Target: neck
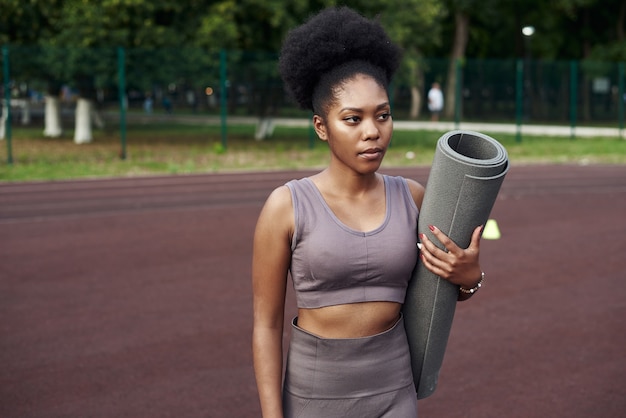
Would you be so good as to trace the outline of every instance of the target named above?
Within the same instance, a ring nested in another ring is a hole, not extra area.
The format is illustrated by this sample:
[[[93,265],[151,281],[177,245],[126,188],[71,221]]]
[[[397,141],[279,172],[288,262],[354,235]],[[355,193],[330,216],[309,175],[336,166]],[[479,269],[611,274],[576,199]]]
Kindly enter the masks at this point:
[[[346,170],[342,170],[331,165],[319,174],[320,178],[334,194],[354,196],[362,195],[378,187],[382,179],[380,175],[375,172],[365,174],[361,174]]]

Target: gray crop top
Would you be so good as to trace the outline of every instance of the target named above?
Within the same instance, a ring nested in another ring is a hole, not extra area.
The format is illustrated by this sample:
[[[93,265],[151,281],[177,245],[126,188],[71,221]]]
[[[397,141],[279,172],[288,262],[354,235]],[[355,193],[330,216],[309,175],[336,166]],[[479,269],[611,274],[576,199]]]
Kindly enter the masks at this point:
[[[290,270],[299,308],[316,308],[333,305],[372,301],[389,301],[403,303],[408,283],[417,261],[417,225],[418,211],[405,179],[400,177],[384,176],[386,199],[386,215],[382,224],[372,231],[362,232],[349,228],[336,217],[311,179],[292,180],[286,184],[291,192],[295,218],[295,229],[291,245],[292,255]]]

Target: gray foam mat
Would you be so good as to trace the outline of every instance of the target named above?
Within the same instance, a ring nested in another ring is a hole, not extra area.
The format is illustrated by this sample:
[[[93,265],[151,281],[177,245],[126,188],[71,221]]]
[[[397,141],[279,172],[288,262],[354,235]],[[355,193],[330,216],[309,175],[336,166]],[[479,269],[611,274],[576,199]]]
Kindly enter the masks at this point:
[[[446,133],[438,140],[437,147],[427,183],[418,223],[418,233],[423,233],[439,247],[444,248],[430,231],[427,225],[434,225],[449,236],[460,247],[467,248],[471,240],[471,234],[476,227],[486,223],[509,166],[508,158],[505,148],[493,138],[477,132],[459,130]],[[418,400],[430,396],[436,388],[453,319],[458,296],[458,287],[429,272],[419,260],[408,288],[403,311],[411,355],[412,368]]]

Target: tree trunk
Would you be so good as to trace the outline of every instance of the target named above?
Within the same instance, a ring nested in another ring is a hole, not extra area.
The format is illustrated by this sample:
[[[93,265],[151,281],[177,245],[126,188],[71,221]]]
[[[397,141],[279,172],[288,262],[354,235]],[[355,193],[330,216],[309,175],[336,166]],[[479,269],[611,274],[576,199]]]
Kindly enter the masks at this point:
[[[105,121],[98,107],[95,106],[92,101],[91,114],[92,121],[96,128],[101,130],[105,128]]]
[[[417,81],[410,87],[411,97],[411,102],[410,111],[409,115],[410,119],[418,119],[420,115],[422,107],[422,93],[424,90],[424,73],[420,69],[416,69],[414,76],[412,79]]]
[[[590,79],[586,70],[583,74],[581,82],[582,89],[580,89],[582,105],[582,119],[586,121],[591,120],[591,86]],[[590,18],[588,9],[584,9],[582,12],[582,31],[588,31],[590,26]],[[589,40],[584,40],[582,46],[583,60],[587,60],[591,54],[592,47]]]
[[[626,18],[626,1],[622,1],[620,7],[616,24],[616,37],[618,41],[624,41],[625,37],[625,33],[624,29]]]
[[[409,110],[409,119],[418,119],[422,110],[422,102],[424,91],[424,74],[422,60],[418,58],[412,58],[410,62],[411,83],[410,87],[411,91],[411,106]],[[419,56],[419,52],[415,55]]]
[[[1,109],[0,116],[0,140],[1,140],[5,139],[6,131],[6,126],[8,115],[7,105],[0,100]]]
[[[30,101],[29,97],[22,99],[18,102],[20,107],[21,107],[21,124],[24,125],[29,125],[31,122]]]
[[[45,137],[54,137],[52,138],[60,137],[62,134],[61,115],[60,108],[60,101],[58,97],[50,95],[45,95],[44,129],[43,133]]]
[[[469,25],[469,17],[467,13],[459,11],[455,13],[455,37],[448,69],[448,75],[445,86],[444,116],[447,118],[454,118],[457,83],[458,83],[456,70],[457,60],[461,59],[464,57],[468,41]]]
[[[260,118],[257,124],[255,132],[255,138],[258,142],[272,137],[274,132],[275,125],[272,116],[267,116]]]
[[[92,109],[93,105],[91,100],[79,97],[76,104],[75,127],[74,143],[79,144],[92,142],[92,128],[91,124],[92,116]]]
[[[409,115],[410,119],[418,119],[420,112],[422,100],[421,90],[416,86],[414,85],[410,87],[411,99],[410,113]]]

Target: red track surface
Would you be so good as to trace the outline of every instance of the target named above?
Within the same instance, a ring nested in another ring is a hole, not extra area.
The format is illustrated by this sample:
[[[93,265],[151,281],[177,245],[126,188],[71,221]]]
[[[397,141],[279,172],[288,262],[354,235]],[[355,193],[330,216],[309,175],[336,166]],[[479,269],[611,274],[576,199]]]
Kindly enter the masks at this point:
[[[259,412],[250,353],[251,313],[250,264],[253,229],[260,207],[272,188],[308,172],[281,172],[14,184],[0,184],[0,417],[258,417]],[[482,265],[487,274],[485,286],[472,300],[459,305],[436,393],[420,403],[420,417],[622,417],[626,408],[626,284],[626,167],[525,166],[511,168],[492,214],[502,230],[502,240],[482,242]],[[428,168],[385,170],[426,182]],[[296,311],[290,294],[289,313]]]

